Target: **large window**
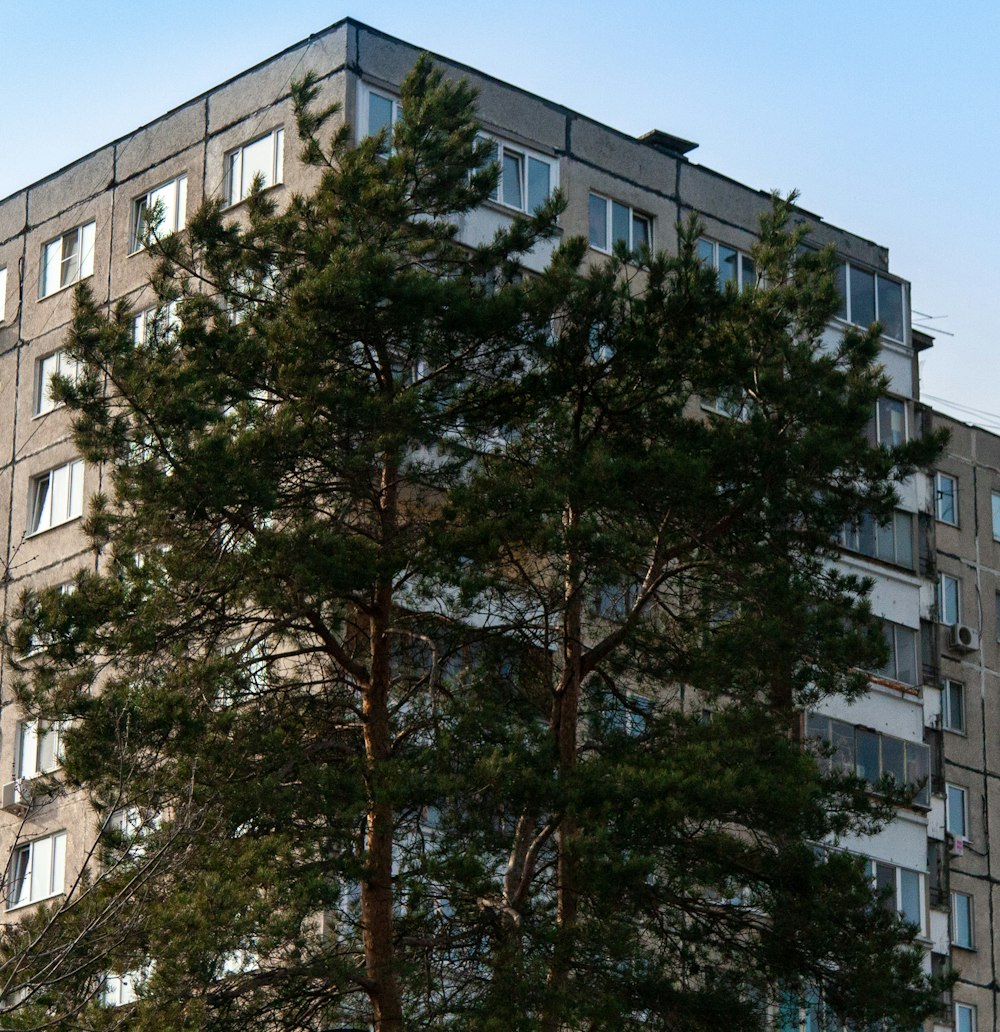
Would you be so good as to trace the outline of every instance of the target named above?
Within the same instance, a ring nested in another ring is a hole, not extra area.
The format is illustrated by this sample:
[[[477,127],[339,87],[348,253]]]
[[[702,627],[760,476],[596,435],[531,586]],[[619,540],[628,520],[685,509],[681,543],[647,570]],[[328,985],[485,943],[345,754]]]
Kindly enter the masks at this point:
[[[720,289],[724,289],[727,283],[733,282],[741,291],[754,287],[757,281],[756,269],[753,260],[747,255],[730,246],[701,237],[698,242],[698,257],[706,265],[717,270]]]
[[[66,833],[60,832],[15,848],[12,853],[8,875],[7,910],[46,899],[63,891],[65,875]]]
[[[974,937],[973,896],[959,892],[952,892],[951,897],[952,931],[952,945],[968,949],[973,949],[975,944]]]
[[[917,647],[917,631],[888,621],[883,621],[883,631],[889,651],[889,658],[885,666],[875,671],[878,675],[910,685],[918,684]]]
[[[29,533],[38,533],[83,515],[83,487],[84,464],[82,460],[76,460],[55,468],[31,480],[29,496],[30,509],[29,516]]]
[[[954,1024],[955,1032],[976,1032],[976,1010],[974,1006],[960,1003],[955,1003],[955,1022]]]
[[[54,377],[58,375],[75,382],[79,374],[79,365],[64,352],[59,350],[38,360],[35,367],[34,401],[33,408],[35,415],[42,415],[57,407],[57,403],[52,396],[52,382]]]
[[[226,202],[231,205],[238,203],[248,195],[255,180],[258,176],[264,189],[283,182],[283,128],[277,128],[226,154]]]
[[[887,523],[879,525],[870,514],[865,514],[857,525],[846,523],[842,529],[840,539],[842,546],[851,551],[910,569],[914,569],[914,515],[897,509]]]
[[[133,318],[133,341],[136,346],[148,346],[163,341],[169,333],[177,331],[180,327],[177,301],[172,301],[163,305],[155,306],[140,311]]]
[[[939,622],[951,626],[961,622],[961,583],[959,579],[953,576],[942,573],[939,577],[937,588],[937,605]]]
[[[956,839],[969,840],[969,821],[966,789],[952,784],[946,784],[946,830]]]
[[[57,769],[61,761],[61,738],[59,726],[42,721],[30,720],[21,722],[18,726],[15,774],[17,778],[30,779]]]
[[[39,286],[39,297],[43,298],[59,290],[72,285],[93,274],[96,224],[91,222],[75,228],[43,245]]]
[[[923,876],[918,872],[880,861],[870,860],[868,864],[868,873],[873,887],[877,893],[883,897],[885,905],[899,914],[907,921],[916,926],[921,932],[925,931]]]
[[[938,472],[935,476],[935,508],[937,521],[958,527],[958,479],[945,473]]]
[[[500,165],[500,179],[492,195],[492,199],[508,207],[529,213],[534,211],[547,200],[556,182],[556,165],[549,159],[519,146],[500,140],[493,140],[493,159]]]
[[[401,112],[400,102],[398,98],[365,86],[362,95],[362,103],[366,109],[361,112],[362,123],[365,127],[365,135],[374,136],[385,130],[386,139],[380,153],[386,157],[392,150],[392,128],[399,119]]]
[[[882,326],[882,331],[887,336],[901,342],[904,338],[904,313],[902,284],[856,266],[846,263],[838,267],[837,287],[841,296],[840,318],[866,328],[877,320]]]
[[[142,250],[147,232],[152,228],[156,238],[162,238],[183,228],[186,220],[187,186],[187,176],[183,175],[152,189],[142,196],[134,200],[132,208],[131,252]],[[154,210],[159,216],[152,222]]]
[[[806,730],[807,737],[823,743],[825,753],[820,760],[821,769],[856,774],[876,786],[886,778],[901,786],[911,786],[915,792],[913,804],[926,809],[930,804],[930,751],[927,745],[897,738],[816,713],[807,715]]]
[[[634,252],[643,246],[652,247],[651,218],[620,202],[591,192],[589,198],[589,242],[592,247],[605,252],[610,252],[621,243],[630,252]]]
[[[942,725],[945,730],[964,733],[966,729],[965,706],[965,691],[963,683],[946,678],[942,686]]]
[[[877,401],[874,412],[868,426],[868,440],[874,446],[879,445],[894,447],[904,444],[909,440],[909,426],[907,405],[904,400],[884,395]]]

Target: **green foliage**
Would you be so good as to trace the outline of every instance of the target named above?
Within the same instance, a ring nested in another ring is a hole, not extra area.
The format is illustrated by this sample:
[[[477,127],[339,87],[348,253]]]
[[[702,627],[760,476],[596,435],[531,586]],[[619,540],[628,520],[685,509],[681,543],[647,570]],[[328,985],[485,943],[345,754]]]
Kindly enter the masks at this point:
[[[126,303],[106,313],[81,286],[68,347],[87,372],[59,386],[84,455],[110,469],[110,492],[93,503],[88,525],[99,561],[70,595],[26,594],[16,618],[15,648],[42,635],[50,648],[26,666],[19,699],[29,712],[67,721],[64,781],[93,802],[98,852],[70,902],[29,916],[0,945],[0,971],[29,994],[4,1027],[40,1028],[56,1014],[74,1029],[316,1030],[343,1027],[486,1030],[759,1029],[780,994],[819,991],[844,1020],[912,1027],[934,1002],[910,928],[874,902],[857,859],[836,848],[847,835],[878,829],[902,797],[876,800],[856,777],[824,777],[796,734],[802,707],[833,692],[856,696],[884,647],[861,583],[831,568],[834,534],[844,521],[892,510],[894,484],[933,453],[935,442],[871,449],[863,428],[884,385],[875,333],[848,332],[835,347],[821,340],[836,305],[830,253],[802,250],[789,201],[776,200],[754,255],[764,281],[755,291],[723,291],[696,258],[697,224],[680,229],[678,255],[621,255],[586,269],[583,241],[564,240],[541,275],[520,277],[525,255],[554,236],[561,197],[478,245],[457,227],[491,195],[499,173],[476,126],[474,92],[421,60],[405,82],[399,123],[354,147],[343,126],[322,137],[337,109],[316,107],[318,84],[308,77],[292,93],[315,188],[279,209],[258,183],[237,218],[209,201],[181,235],[150,241],[160,313],[138,343]],[[131,1007],[100,1007],[101,980],[109,971],[146,973]],[[742,418],[700,417],[695,396],[722,399]]]

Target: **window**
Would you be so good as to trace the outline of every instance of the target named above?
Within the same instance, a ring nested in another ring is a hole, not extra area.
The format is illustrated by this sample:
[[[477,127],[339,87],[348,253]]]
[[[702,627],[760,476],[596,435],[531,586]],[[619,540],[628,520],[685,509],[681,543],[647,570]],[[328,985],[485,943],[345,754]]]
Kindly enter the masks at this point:
[[[103,1006],[110,1007],[122,1006],[133,1002],[137,999],[136,986],[141,980],[140,972],[129,972],[122,975],[108,974],[105,978],[101,999]]]
[[[260,177],[262,187],[266,189],[283,181],[283,128],[277,128],[226,154],[227,203],[231,205],[241,202],[249,193],[256,177]]]
[[[163,339],[169,331],[176,331],[180,326],[180,321],[177,310],[177,301],[171,301],[164,305],[150,307],[136,314],[133,319],[133,341],[136,346],[149,345]]]
[[[529,213],[534,211],[547,200],[553,187],[557,185],[557,168],[551,160],[521,147],[498,140],[493,140],[494,151],[493,158],[500,166],[500,179],[491,196],[493,200],[511,208]]]
[[[142,249],[147,232],[153,230],[156,238],[163,238],[183,228],[186,220],[187,176],[183,175],[166,183],[159,185],[133,201],[132,211],[130,251],[134,253]],[[158,208],[158,216],[153,223],[148,222]]]
[[[872,886],[877,893],[884,896],[884,904],[923,932],[925,928],[924,907],[923,874],[880,861],[869,860],[867,866]]]
[[[63,891],[65,874],[66,832],[59,832],[13,849],[8,876],[7,910],[46,899]]]
[[[392,152],[392,129],[401,116],[401,104],[399,98],[363,85],[361,94],[359,116],[360,124],[365,127],[364,136],[374,136],[385,130],[386,139],[380,153],[385,158]]]
[[[952,931],[952,944],[963,948],[974,949],[974,936],[972,896],[959,892],[952,892],[951,897]]]
[[[991,492],[992,520],[992,535],[995,540],[1000,541],[1000,492]]]
[[[647,698],[631,692],[626,692],[620,697],[609,692],[604,697],[603,725],[607,731],[637,738],[645,733],[652,713],[652,702]]]
[[[890,654],[886,665],[874,672],[878,675],[910,685],[917,685],[917,631],[888,621],[883,621],[883,631]]]
[[[21,779],[30,779],[57,769],[61,761],[61,730],[59,725],[43,721],[30,720],[19,722],[17,734],[17,752],[15,768],[15,777]]]
[[[60,350],[38,360],[35,369],[34,404],[33,408],[35,416],[44,414],[59,406],[51,392],[53,378],[58,375],[75,382],[79,374],[79,364]]]
[[[877,320],[881,325],[885,335],[901,342],[904,338],[903,288],[901,283],[846,263],[838,267],[837,285],[841,298],[841,305],[838,314],[841,319],[866,328]]]
[[[73,229],[43,245],[39,297],[44,298],[93,274],[96,224],[92,222]]]
[[[962,733],[966,731],[965,711],[964,684],[947,678],[942,685],[942,727],[947,730]]]
[[[900,786],[912,786],[915,792],[913,804],[919,807],[930,808],[930,750],[927,745],[894,737],[819,714],[809,713],[806,719],[806,737],[823,743],[833,753],[820,757],[820,768],[826,772],[833,770],[844,773],[854,773],[875,786],[887,777]]]
[[[884,396],[877,401],[874,413],[868,425],[867,437],[872,446],[896,447],[905,444],[909,438],[908,413],[906,402],[901,399]]]
[[[742,291],[756,286],[757,276],[753,260],[747,255],[729,246],[702,238],[698,242],[698,257],[704,264],[717,270],[720,289],[724,289],[727,283],[732,282]]]
[[[857,525],[846,523],[841,530],[840,542],[844,549],[910,569],[914,569],[914,518],[912,514],[897,510],[886,524],[878,525],[870,514],[865,514]]]
[[[629,252],[635,252],[643,246],[650,247],[652,243],[651,234],[651,218],[620,202],[590,192],[589,199],[589,244],[599,250],[609,252],[622,242]]]
[[[935,491],[936,517],[938,521],[958,527],[958,479],[945,473],[938,472],[935,477]]]
[[[967,1004],[955,1003],[955,1032],[976,1032],[976,1011],[975,1007]]]
[[[937,589],[937,606],[939,622],[951,626],[961,622],[961,599],[960,582],[958,578],[942,573],[939,577]]]
[[[38,533],[81,516],[83,511],[83,460],[75,460],[32,479],[29,494],[30,507],[29,520],[29,534]]]
[[[0,269],[0,323],[4,322],[5,316],[6,295],[7,287],[7,269],[4,267]]]
[[[956,839],[968,840],[969,825],[967,803],[967,789],[950,784],[946,784],[946,831]]]

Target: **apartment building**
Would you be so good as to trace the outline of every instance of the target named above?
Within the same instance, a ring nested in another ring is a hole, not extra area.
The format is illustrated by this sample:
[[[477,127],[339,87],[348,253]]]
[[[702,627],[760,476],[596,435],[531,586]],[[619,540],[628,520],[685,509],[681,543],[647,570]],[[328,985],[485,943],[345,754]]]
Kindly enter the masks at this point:
[[[87,280],[99,301],[131,300],[140,335],[153,300],[146,283],[152,267],[139,238],[144,211],[160,202],[168,230],[182,230],[187,216],[206,198],[219,198],[239,216],[241,202],[258,174],[278,202],[310,184],[313,173],[299,161],[289,85],[308,70],[319,76],[323,101],[337,101],[358,133],[375,132],[398,116],[398,86],[420,52],[418,48],[346,19],[0,202],[0,474],[0,548],[4,557],[3,608],[7,615],[25,587],[68,584],[76,570],[97,563],[81,527],[88,496],[101,489],[103,472],[77,457],[66,416],[48,394],[51,376],[72,371],[62,350],[76,282]],[[953,929],[958,949],[981,961],[990,922],[979,880],[987,876],[987,824],[978,803],[985,792],[985,716],[977,709],[987,673],[968,669],[973,652],[946,651],[940,691],[934,642],[935,606],[948,608],[945,623],[980,629],[985,587],[959,559],[961,534],[986,503],[967,483],[976,470],[950,458],[936,485],[919,473],[902,486],[897,516],[890,528],[844,528],[844,563],[874,580],[873,603],[885,622],[891,662],[873,677],[870,696],[851,706],[833,699],[808,716],[808,726],[874,782],[886,773],[927,786],[878,837],[849,844],[870,858],[872,885],[888,890],[898,909],[921,928],[930,965],[946,966]],[[517,212],[530,211],[558,185],[568,199],[561,232],[588,238],[595,258],[608,254],[618,240],[672,250],[675,224],[694,211],[703,223],[702,259],[739,284],[754,277],[749,251],[771,198],[693,161],[694,143],[655,129],[637,139],[446,58],[436,59],[449,75],[466,76],[478,90],[483,129],[495,140],[502,177],[496,196],[460,226],[464,242],[486,241]],[[58,730],[26,722],[11,704],[0,715],[0,853],[10,856],[4,919],[15,920],[19,909],[69,890],[96,833],[95,820],[81,800],[63,796],[47,799],[32,787],[38,776],[59,768]],[[802,211],[810,245],[833,245],[842,257],[842,319],[828,331],[879,320],[885,329],[881,354],[891,385],[872,422],[874,441],[897,442],[921,431],[926,417],[919,403],[917,353],[931,342],[910,328],[909,284],[889,272],[887,249]],[[955,1010],[942,1014],[941,1025],[972,1032],[991,977],[985,970],[956,990]],[[941,548],[940,597],[936,603],[931,523],[936,501]],[[965,846],[948,891],[946,880],[948,843]],[[5,703],[11,700],[9,659],[2,660],[0,688]],[[946,738],[947,780],[936,776],[940,734]],[[974,954],[962,940],[967,928],[976,928],[984,945]],[[542,245],[525,262],[543,267],[551,249]],[[956,918],[955,899],[971,899],[967,918]],[[952,511],[945,506],[947,477],[953,477]],[[983,583],[999,564],[983,562]]]
[[[937,580],[937,628],[939,636],[941,700],[939,722],[943,756],[942,780],[947,799],[948,885],[944,886],[951,908],[952,964],[959,977],[953,993],[957,1029],[996,1028],[998,1000],[997,947],[994,916],[998,898],[998,875],[993,861],[1000,846],[997,824],[990,817],[997,798],[997,776],[1000,771],[1000,748],[995,731],[1000,721],[1000,464],[1000,436],[933,411],[932,425],[950,431],[950,441],[934,472]]]

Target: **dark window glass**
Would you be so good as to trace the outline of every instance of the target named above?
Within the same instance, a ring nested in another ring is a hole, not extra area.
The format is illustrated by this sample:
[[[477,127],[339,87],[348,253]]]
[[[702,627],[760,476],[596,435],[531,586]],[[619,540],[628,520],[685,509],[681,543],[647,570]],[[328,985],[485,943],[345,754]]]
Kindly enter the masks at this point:
[[[632,246],[633,250],[639,250],[642,246],[650,246],[649,220],[633,213],[632,222]]]
[[[886,335],[897,340],[903,340],[903,317],[902,284],[881,277],[877,277],[878,301],[878,319],[881,324]]]
[[[869,273],[850,265],[849,273],[851,309],[850,318],[853,323],[867,328],[876,319],[875,304],[875,277],[873,273]]]
[[[589,242],[594,246],[606,250],[608,249],[607,234],[607,200],[590,193],[589,204]]]
[[[502,185],[503,203],[515,208],[523,209],[523,190],[522,186],[523,164],[523,159],[521,155],[505,151],[503,156],[502,177]]]
[[[727,283],[731,281],[735,283],[737,279],[737,266],[738,254],[736,250],[719,244],[719,272],[720,284],[724,286]]]
[[[533,211],[543,204],[548,199],[550,188],[550,169],[547,163],[529,156],[528,163],[528,210]]]
[[[623,242],[628,248],[629,240],[631,213],[628,207],[612,200],[611,204],[612,236],[613,245]]]
[[[835,273],[835,286],[839,296],[839,305],[836,315],[842,319],[847,320],[847,290],[846,273],[847,267],[845,263],[840,263],[837,267]]]
[[[876,782],[879,778],[879,735],[875,732],[860,728],[856,731],[857,765],[857,774],[869,782]]]

